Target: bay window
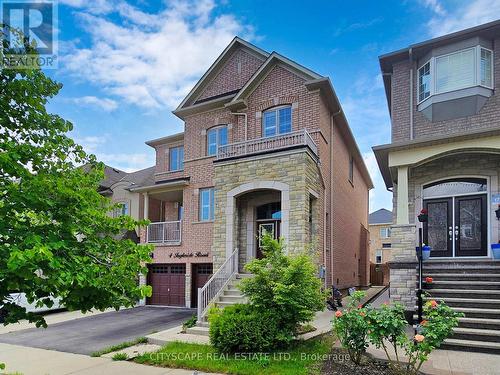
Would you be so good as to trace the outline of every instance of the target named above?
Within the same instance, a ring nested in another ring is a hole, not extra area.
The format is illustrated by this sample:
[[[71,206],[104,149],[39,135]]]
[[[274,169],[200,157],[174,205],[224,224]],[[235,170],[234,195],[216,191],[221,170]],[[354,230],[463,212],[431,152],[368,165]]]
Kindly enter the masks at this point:
[[[476,86],[482,86],[493,89],[493,56],[492,51],[480,46],[476,46],[444,55],[433,57],[422,65],[418,70],[418,102],[420,103],[432,95],[439,94]]]
[[[285,107],[281,107],[275,108],[268,110],[263,113],[263,122],[262,124],[263,128],[262,133],[264,137],[268,137],[291,132],[292,128],[291,123],[291,106],[287,106]]]

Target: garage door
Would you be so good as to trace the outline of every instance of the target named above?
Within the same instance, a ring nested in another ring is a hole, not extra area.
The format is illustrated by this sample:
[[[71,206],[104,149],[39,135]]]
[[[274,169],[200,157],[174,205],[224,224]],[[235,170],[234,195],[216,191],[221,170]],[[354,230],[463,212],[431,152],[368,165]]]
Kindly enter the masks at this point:
[[[193,308],[197,307],[198,288],[203,287],[208,280],[212,275],[213,271],[213,267],[211,263],[209,264],[193,264],[193,268],[192,275],[193,279],[192,283],[191,306]]]
[[[152,295],[147,302],[152,305],[179,306],[185,306],[185,282],[186,264],[155,264],[149,266],[148,279],[148,284],[152,286]]]

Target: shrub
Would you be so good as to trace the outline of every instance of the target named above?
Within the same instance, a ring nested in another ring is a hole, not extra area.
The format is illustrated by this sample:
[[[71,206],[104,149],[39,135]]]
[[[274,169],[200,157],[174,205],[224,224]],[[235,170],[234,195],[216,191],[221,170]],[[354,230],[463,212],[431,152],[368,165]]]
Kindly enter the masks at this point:
[[[364,292],[358,291],[353,293],[350,301],[347,307],[344,311],[336,311],[333,323],[333,328],[341,344],[348,352],[352,361],[359,365],[368,345],[368,323],[367,314],[371,313],[370,309],[364,308],[360,305],[361,299],[365,296]]]
[[[182,327],[182,331],[185,332],[186,332],[187,329],[196,326],[197,321],[197,317],[198,316],[194,315],[193,316],[183,323]]]
[[[279,319],[272,311],[263,312],[250,305],[236,304],[222,309],[211,309],[209,315],[210,328],[209,332],[211,344],[221,353],[242,352],[264,352],[275,348],[284,346],[290,342],[293,338],[292,333],[281,329]]]
[[[112,360],[115,361],[121,361],[126,360],[128,359],[128,355],[125,353],[117,353],[113,355]]]
[[[254,277],[243,280],[240,286],[241,290],[248,298],[251,305],[258,311],[262,313],[270,313],[278,318],[280,327],[285,331],[296,333],[300,323],[306,323],[314,318],[316,312],[322,310],[325,305],[326,295],[321,290],[321,282],[317,275],[317,268],[311,257],[305,253],[294,255],[285,255],[283,240],[275,240],[269,235],[264,235],[262,241],[264,258],[253,260],[245,266],[246,270],[254,275]]]

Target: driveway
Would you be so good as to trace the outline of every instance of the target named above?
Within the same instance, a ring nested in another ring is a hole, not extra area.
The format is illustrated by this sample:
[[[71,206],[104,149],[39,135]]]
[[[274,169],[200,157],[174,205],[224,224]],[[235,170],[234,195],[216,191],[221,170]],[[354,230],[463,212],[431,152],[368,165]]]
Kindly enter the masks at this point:
[[[109,312],[50,325],[48,328],[32,328],[24,330],[0,335],[0,343],[5,343],[79,354],[90,354],[101,349],[153,333],[155,331],[159,331],[174,327],[181,324],[196,312],[192,309],[182,309],[163,307],[152,307],[145,306]]]

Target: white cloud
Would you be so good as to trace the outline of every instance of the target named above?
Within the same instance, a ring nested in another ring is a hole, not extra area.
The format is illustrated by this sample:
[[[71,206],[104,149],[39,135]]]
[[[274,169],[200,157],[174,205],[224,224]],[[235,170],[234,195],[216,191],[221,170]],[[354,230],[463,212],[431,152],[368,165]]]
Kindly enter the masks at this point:
[[[446,13],[446,12],[443,7],[439,0],[421,0],[422,4],[433,11],[435,13],[438,15],[444,16]]]
[[[118,104],[115,100],[107,98],[99,98],[95,96],[83,96],[85,97],[70,98],[64,99],[70,102],[78,105],[87,106],[92,106],[97,107],[105,111],[112,111],[118,108]]]
[[[96,13],[77,0],[63,0],[67,3],[74,3],[76,7],[84,7],[77,11],[78,18],[91,38],[91,44],[87,47],[76,47],[70,43],[65,44],[68,48],[60,59],[64,69],[76,78],[89,82],[126,102],[145,108],[174,108],[235,35],[251,36],[251,29],[229,14],[214,14],[215,4],[213,0],[193,1],[175,1],[157,14],[146,13],[123,1],[112,4],[112,13],[108,15]]]
[[[498,19],[500,12],[500,0],[475,0],[464,2],[463,5],[447,9],[440,3],[436,0],[428,0],[423,3],[429,3],[436,4],[433,6],[427,5],[435,14],[428,23],[430,35],[435,37],[443,35],[466,28],[475,26]]]

